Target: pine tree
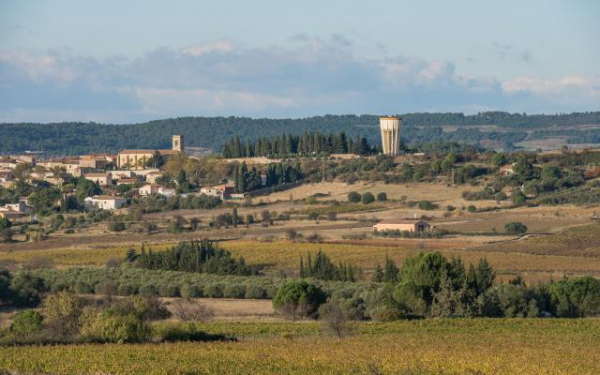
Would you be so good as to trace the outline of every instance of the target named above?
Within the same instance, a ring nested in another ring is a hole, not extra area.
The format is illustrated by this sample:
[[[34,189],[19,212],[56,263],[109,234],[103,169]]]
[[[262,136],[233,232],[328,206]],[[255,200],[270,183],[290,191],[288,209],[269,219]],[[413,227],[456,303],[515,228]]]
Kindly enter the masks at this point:
[[[382,269],[380,265],[378,264],[377,264],[374,270],[373,276],[372,279],[373,282],[383,282],[384,278],[384,274]]]
[[[388,255],[386,255],[385,263],[384,276],[384,281],[386,282],[393,283],[398,282],[399,269],[396,266],[394,262],[390,259]]]

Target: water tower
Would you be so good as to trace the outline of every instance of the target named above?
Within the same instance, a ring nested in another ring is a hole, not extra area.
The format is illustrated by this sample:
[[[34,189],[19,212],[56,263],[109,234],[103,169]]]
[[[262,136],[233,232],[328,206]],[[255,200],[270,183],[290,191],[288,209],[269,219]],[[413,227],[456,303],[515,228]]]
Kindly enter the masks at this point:
[[[397,117],[380,117],[380,127],[382,139],[382,149],[384,154],[390,156],[397,156],[399,153],[399,146],[401,126],[401,118]]]

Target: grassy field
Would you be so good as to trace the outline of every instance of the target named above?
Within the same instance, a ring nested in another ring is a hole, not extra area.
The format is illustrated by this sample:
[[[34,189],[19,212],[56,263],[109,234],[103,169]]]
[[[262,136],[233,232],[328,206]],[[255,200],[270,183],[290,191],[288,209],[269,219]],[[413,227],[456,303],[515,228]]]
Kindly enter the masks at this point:
[[[493,319],[404,321],[392,323],[361,323],[354,334],[344,339],[334,338],[320,332],[317,323],[209,323],[200,327],[208,332],[236,336],[238,341],[219,341],[199,343],[76,345],[32,347],[0,347],[0,368],[30,373],[71,374],[80,373],[143,374],[388,374],[595,374],[600,372],[600,322],[596,319],[567,320],[515,319],[507,320]]]

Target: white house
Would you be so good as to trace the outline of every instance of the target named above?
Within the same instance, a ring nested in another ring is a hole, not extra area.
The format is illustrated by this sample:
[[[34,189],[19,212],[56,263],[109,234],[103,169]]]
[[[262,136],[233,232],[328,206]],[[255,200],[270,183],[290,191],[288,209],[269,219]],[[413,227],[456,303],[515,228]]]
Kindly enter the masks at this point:
[[[84,176],[85,180],[86,179],[97,183],[102,186],[112,186],[112,174],[110,173],[89,173]]]
[[[102,195],[98,196],[89,197],[85,198],[84,203],[86,209],[92,209],[113,210],[122,208],[126,203],[126,199],[122,197],[112,196],[105,196]]]
[[[139,194],[142,196],[147,196],[159,194],[166,196],[173,196],[177,194],[177,193],[176,189],[168,188],[167,187],[155,184],[147,184],[140,188],[139,189]]]

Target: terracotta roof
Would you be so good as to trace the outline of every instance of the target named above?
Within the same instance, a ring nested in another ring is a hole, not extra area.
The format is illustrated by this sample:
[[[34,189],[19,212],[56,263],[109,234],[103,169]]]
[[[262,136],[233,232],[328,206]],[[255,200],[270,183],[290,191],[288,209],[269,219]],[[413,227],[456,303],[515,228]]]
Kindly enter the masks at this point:
[[[124,200],[124,198],[122,197],[112,196],[102,195],[99,195],[91,197],[92,199],[101,200],[115,200],[119,199]]]
[[[377,224],[412,224],[423,223],[428,224],[427,222],[423,220],[405,219],[388,219],[380,222]]]
[[[180,153],[179,151],[173,150],[158,150],[161,155],[172,155]]]
[[[111,174],[107,172],[105,173],[89,173],[84,176],[85,177],[106,177]]]
[[[153,154],[158,150],[123,150],[118,154]]]

